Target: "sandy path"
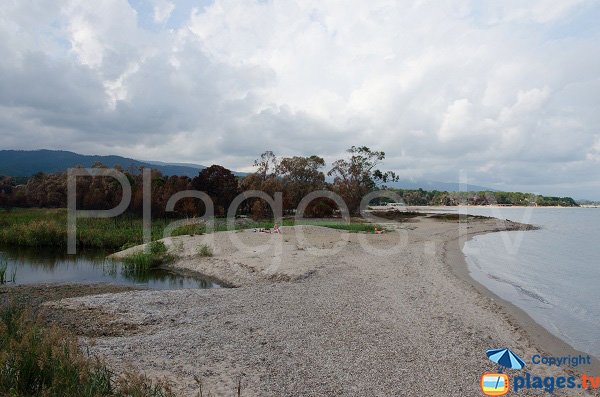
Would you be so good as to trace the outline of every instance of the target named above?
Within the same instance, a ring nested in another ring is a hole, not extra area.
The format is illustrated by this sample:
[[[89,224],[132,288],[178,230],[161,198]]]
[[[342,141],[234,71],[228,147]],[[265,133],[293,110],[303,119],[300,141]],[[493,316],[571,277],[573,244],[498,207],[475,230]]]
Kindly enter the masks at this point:
[[[238,377],[242,378],[243,396],[420,396],[425,395],[480,396],[479,379],[482,373],[497,369],[484,357],[487,348],[509,346],[527,360],[539,351],[494,300],[479,293],[467,282],[455,276],[445,261],[449,250],[458,250],[458,224],[422,219],[403,232],[406,242],[398,252],[392,252],[398,241],[396,233],[380,235],[353,234],[348,236],[339,231],[314,227],[303,227],[309,243],[299,242],[290,227],[272,241],[273,249],[262,253],[252,248],[234,250],[220,232],[214,240],[215,258],[193,258],[193,248],[208,236],[174,238],[170,245],[179,251],[182,259],[176,266],[205,272],[242,287],[227,289],[162,291],[140,291],[67,299],[52,305],[68,310],[103,309],[139,331],[132,335],[96,338],[93,350],[104,355],[119,369],[131,364],[153,376],[169,376],[185,395],[194,395],[197,390],[194,376],[201,378],[205,389],[219,396],[233,396]],[[500,226],[494,221],[475,221],[469,224],[468,233],[496,230]],[[261,245],[272,237],[250,232],[237,233],[245,244]],[[325,251],[344,241],[350,241],[339,253],[319,256]],[[364,239],[380,251],[378,256],[364,249],[358,239]],[[543,368],[531,368],[532,373],[543,376],[553,374]],[[520,395],[544,395],[548,393],[524,391]],[[557,390],[556,395],[570,395]]]

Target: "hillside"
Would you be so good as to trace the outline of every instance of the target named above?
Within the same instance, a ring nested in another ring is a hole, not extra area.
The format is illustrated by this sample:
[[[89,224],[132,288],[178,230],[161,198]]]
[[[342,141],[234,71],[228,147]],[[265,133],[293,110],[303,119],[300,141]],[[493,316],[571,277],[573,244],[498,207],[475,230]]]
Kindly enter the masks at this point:
[[[17,177],[25,177],[33,175],[39,172],[49,173],[64,172],[67,168],[79,165],[86,167],[91,167],[94,163],[99,162],[107,166],[119,165],[126,169],[130,168],[135,169],[142,166],[160,170],[165,175],[184,175],[190,177],[198,176],[198,171],[206,167],[200,165],[192,164],[172,164],[137,160],[130,158],[112,155],[108,156],[92,155],[83,155],[68,151],[48,150],[35,150],[31,151],[19,150],[0,150],[0,175],[5,175]]]
[[[197,177],[199,170],[207,167],[198,164],[180,163],[168,163],[157,161],[144,161],[113,155],[104,156],[96,155],[84,155],[68,151],[50,150],[0,150],[0,175],[19,177],[28,177],[40,172],[49,173],[64,172],[67,168],[79,165],[90,168],[94,163],[99,162],[109,167],[119,165],[126,169],[136,169],[141,166],[160,170],[165,175],[181,175],[191,177]],[[388,183],[388,187],[398,189],[417,189],[445,191],[460,191],[459,183],[452,183],[421,180],[403,181]],[[465,187],[468,191],[490,191],[494,189],[475,185],[469,185]],[[234,172],[235,176],[244,176],[246,173]]]
[[[454,182],[445,182],[422,180],[401,180],[397,182],[385,183],[386,186],[393,189],[400,189],[411,190],[422,189],[428,191],[446,191],[450,192],[467,191],[471,192],[488,191],[494,191],[496,190],[491,188],[482,186],[469,184],[462,186],[458,183]]]

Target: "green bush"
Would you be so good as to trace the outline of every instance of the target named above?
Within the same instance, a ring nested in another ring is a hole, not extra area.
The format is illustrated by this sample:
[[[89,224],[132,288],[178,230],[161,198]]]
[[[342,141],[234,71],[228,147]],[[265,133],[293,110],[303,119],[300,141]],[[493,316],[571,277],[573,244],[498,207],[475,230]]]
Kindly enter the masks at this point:
[[[152,255],[158,256],[167,254],[168,250],[164,242],[160,241],[153,241],[155,242],[151,242],[149,246],[149,250]]]
[[[161,266],[172,261],[174,257],[168,253],[168,250],[165,244],[161,241],[155,241],[150,243],[146,249],[134,253],[122,259],[123,262],[129,271],[144,272]]]
[[[204,257],[212,257],[213,255],[213,251],[211,247],[205,244],[200,244],[197,249],[197,252],[199,256]]]

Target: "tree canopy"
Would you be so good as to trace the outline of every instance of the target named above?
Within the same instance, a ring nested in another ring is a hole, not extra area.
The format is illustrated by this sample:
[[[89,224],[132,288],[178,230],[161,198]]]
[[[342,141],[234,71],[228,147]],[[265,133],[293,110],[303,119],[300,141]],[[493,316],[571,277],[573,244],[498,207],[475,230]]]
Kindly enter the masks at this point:
[[[349,158],[337,160],[333,163],[328,175],[334,177],[332,186],[332,190],[341,196],[347,204],[349,209],[352,213],[356,213],[359,209],[360,203],[362,199],[367,193],[388,182],[397,181],[398,178],[394,172],[390,171],[383,172],[377,168],[385,158],[385,153],[382,151],[374,151],[365,146],[358,147],[354,146],[347,150]]]
[[[283,211],[291,215],[305,196],[314,191],[325,190],[333,191],[342,197],[351,212],[357,213],[362,198],[371,191],[385,188],[385,184],[399,179],[393,172],[379,170],[386,154],[382,151],[376,151],[364,146],[352,146],[347,152],[347,156],[333,162],[327,174],[334,179],[328,183],[323,170],[326,166],[325,160],[317,155],[306,156],[278,157],[271,151],[265,151],[254,163],[257,171],[242,178],[237,177],[229,170],[219,164],[203,169],[194,179],[184,176],[164,176],[157,170],[151,171],[151,206],[153,216],[166,216],[166,203],[173,194],[181,191],[194,189],[207,193],[213,200],[217,216],[225,214],[232,200],[242,191],[259,190],[273,197],[277,191],[283,193]],[[489,191],[481,192],[456,192],[426,191],[422,189],[402,190],[395,191],[407,205],[483,205],[498,204],[503,205],[578,206],[571,197],[547,197],[530,193]],[[27,179],[0,176],[0,207],[67,207],[67,173],[38,173]],[[105,176],[86,176],[77,178],[77,209],[111,209],[120,202],[122,195],[121,185],[113,178]],[[115,165],[116,168],[125,174],[132,187],[132,198],[129,208],[129,212],[142,215],[143,207],[143,177],[140,169],[128,172]],[[332,215],[338,206],[328,198],[318,198],[309,204],[305,212],[307,216],[323,217]],[[272,216],[271,210],[263,200],[251,198],[242,203],[239,211],[259,218]],[[204,211],[203,203],[194,198],[186,198],[179,201],[175,207],[176,214],[187,216],[201,215]],[[95,168],[106,168],[102,163],[94,163]]]

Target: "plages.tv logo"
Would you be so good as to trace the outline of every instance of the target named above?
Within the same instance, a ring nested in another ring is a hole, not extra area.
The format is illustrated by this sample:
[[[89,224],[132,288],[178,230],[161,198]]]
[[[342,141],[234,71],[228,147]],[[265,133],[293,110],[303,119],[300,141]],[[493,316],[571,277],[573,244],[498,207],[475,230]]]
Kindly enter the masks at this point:
[[[480,381],[480,386],[483,393],[488,396],[502,396],[507,394],[510,389],[510,379],[508,374],[503,373],[503,368],[516,369],[522,369],[525,365],[523,360],[508,348],[500,348],[496,349],[490,349],[486,351],[487,358],[498,365],[498,368],[496,372],[490,372],[482,374]]]

